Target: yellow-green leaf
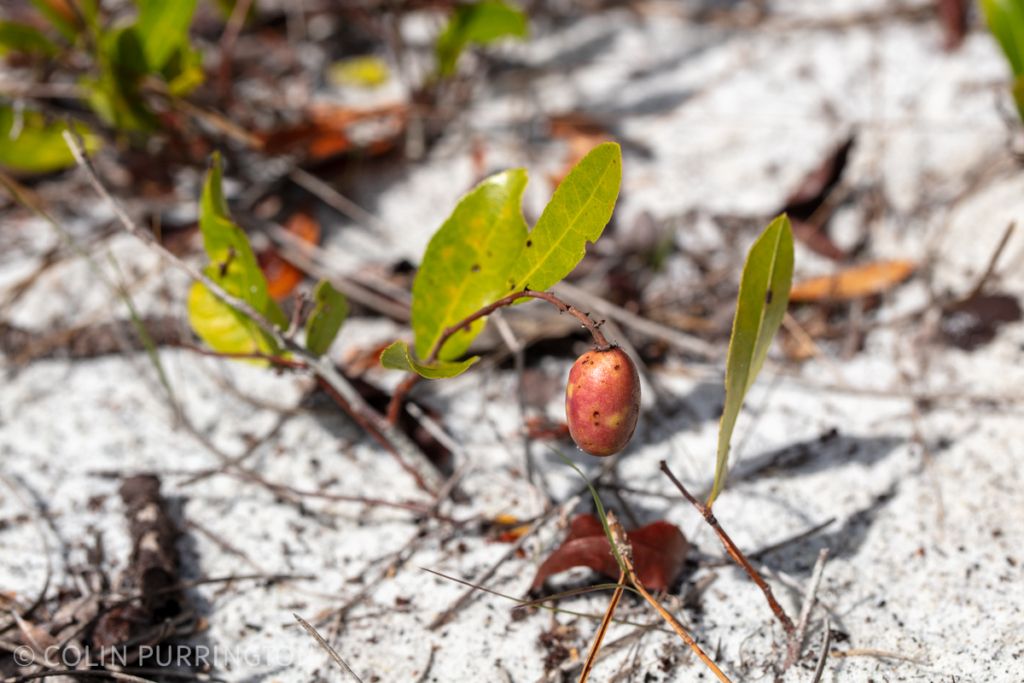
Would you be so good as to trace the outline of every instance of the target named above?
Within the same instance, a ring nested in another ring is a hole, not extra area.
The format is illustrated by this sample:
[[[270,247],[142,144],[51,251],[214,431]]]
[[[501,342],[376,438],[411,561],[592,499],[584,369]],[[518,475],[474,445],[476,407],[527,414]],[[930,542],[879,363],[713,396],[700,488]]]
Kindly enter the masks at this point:
[[[179,50],[173,53],[171,59],[163,66],[163,73],[167,81],[167,89],[169,94],[175,97],[181,97],[188,94],[204,82],[205,76],[202,63],[202,52],[183,45]]]
[[[309,351],[317,355],[324,355],[333,342],[348,314],[349,308],[345,296],[334,288],[328,280],[321,280],[315,288],[313,298],[315,306],[306,324],[306,346]]]
[[[525,38],[528,34],[528,19],[520,9],[500,0],[482,0],[471,4],[457,5],[448,23],[438,38],[435,48],[438,62],[438,73],[446,77],[454,73],[457,62],[464,49],[470,44],[485,45],[505,37]]]
[[[205,269],[206,274],[229,294],[245,301],[279,329],[285,329],[287,321],[282,311],[269,295],[266,282],[244,231],[231,221],[222,187],[222,175],[220,157],[215,154],[204,184],[200,205],[199,223],[205,250],[211,262]],[[224,353],[240,353],[258,351],[274,354],[281,352],[276,342],[247,316],[220,302],[206,288],[200,285],[192,289],[189,301],[189,318],[194,330],[214,350]]]
[[[505,294],[527,287],[534,290],[546,290],[567,276],[585,255],[587,242],[593,243],[599,238],[612,215],[620,187],[622,164],[620,145],[608,142],[596,147],[576,165],[558,187],[534,228],[524,240],[524,247],[505,287]]]
[[[327,69],[327,78],[336,85],[376,88],[386,83],[390,78],[390,71],[387,64],[382,58],[372,55],[362,55],[337,61]]]
[[[0,167],[6,168],[17,173],[34,174],[51,172],[74,166],[75,161],[62,135],[68,126],[62,122],[48,122],[40,112],[29,110],[16,111],[10,106],[0,106]],[[76,123],[75,128],[85,141],[87,151],[93,151],[99,147],[100,141],[85,125]]]
[[[187,304],[189,324],[199,337],[211,348],[219,353],[231,354],[272,353],[276,351],[275,345],[251,319],[235,310],[220,300],[203,284],[195,282],[190,289]],[[206,274],[216,273],[216,268],[207,268]]]
[[[380,357],[381,363],[385,368],[414,372],[427,379],[438,379],[454,377],[463,373],[480,358],[475,356],[461,361],[438,361],[432,364],[421,363],[413,357],[407,344],[401,341],[396,341],[384,350]]]
[[[746,394],[762,367],[770,344],[782,321],[786,310],[793,272],[793,238],[789,218],[783,214],[771,222],[750,249],[743,269],[727,359],[725,383],[726,392],[724,408],[720,423],[714,483],[706,505],[711,506],[724,485],[727,472],[731,437]]]
[[[462,198],[454,210],[429,243],[413,285],[411,314],[416,354],[423,359],[428,357],[444,330],[503,295],[509,274],[525,241],[527,229],[521,208],[522,195],[527,183],[527,172],[522,169],[514,169],[488,177]],[[443,360],[451,360],[464,354],[471,342],[482,329],[485,321],[479,320],[465,330],[458,332],[446,343],[439,356]]]

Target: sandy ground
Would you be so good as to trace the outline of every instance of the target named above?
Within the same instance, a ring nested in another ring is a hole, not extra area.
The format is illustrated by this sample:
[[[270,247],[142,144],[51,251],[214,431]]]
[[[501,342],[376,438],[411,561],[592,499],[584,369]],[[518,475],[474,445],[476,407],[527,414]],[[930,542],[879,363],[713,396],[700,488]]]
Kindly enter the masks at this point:
[[[975,29],[957,53],[943,53],[936,23],[911,19],[859,20],[890,2],[785,2],[783,11],[754,29],[688,23],[671,3],[652,4],[646,17],[615,11],[544,32],[509,56],[540,68],[527,87],[508,72],[481,86],[475,103],[429,157],[375,196],[361,195],[390,232],[376,235],[334,221],[327,246],[342,271],[370,260],[414,259],[473,176],[469,139],[486,138],[488,167],[525,164],[534,172],[528,198],[534,214],[549,190],[541,178],[561,162],[558,148],[522,144],[540,114],[577,109],[619,122],[619,135],[647,146],[646,156],[627,146],[617,226],[631,226],[642,210],[675,227],[681,249],[717,244],[716,215],[767,217],[832,147],[854,130],[859,136],[844,183],[882,193],[886,210],[872,218],[858,201],[841,208],[834,222],[839,241],[871,232],[870,258],[931,259],[929,282],[938,291],[966,292],[977,278],[1010,220],[1024,217],[1024,181],[1008,154],[1006,67],[988,34]],[[123,568],[130,548],[114,473],[156,471],[188,527],[180,543],[186,578],[279,573],[309,578],[202,585],[190,591],[208,623],[196,642],[215,649],[223,678],[236,681],[338,680],[341,675],[294,621],[293,612],[315,622],[364,681],[561,681],[546,661],[570,667],[588,645],[595,620],[542,611],[514,617],[509,599],[479,592],[440,628],[429,627],[466,589],[423,568],[474,581],[500,562],[485,586],[520,598],[538,565],[558,542],[571,505],[553,515],[509,558],[510,546],[433,521],[422,527],[404,511],[313,498],[301,505],[223,472],[188,485],[191,475],[219,465],[216,455],[175,422],[149,360],[141,354],[72,362],[50,359],[7,371],[0,394],[0,572],[0,590],[34,598],[52,565],[54,586],[68,585],[100,537],[111,576]],[[761,558],[781,602],[795,616],[820,548],[831,550],[819,594],[833,627],[832,649],[852,656],[830,657],[823,681],[1024,681],[1024,475],[1021,470],[1024,324],[1004,325],[992,342],[968,353],[939,343],[931,320],[898,321],[929,301],[924,276],[886,294],[863,352],[848,357],[831,348],[801,365],[788,365],[774,352],[737,427],[732,480],[715,512],[743,549],[763,548],[833,518],[825,530]],[[247,465],[268,481],[353,496],[424,501],[424,496],[390,458],[327,404],[300,405],[306,381],[172,350],[161,351],[175,394],[202,435],[232,455],[259,441]],[[710,484],[723,364],[713,360],[660,367],[655,378],[673,400],[649,410],[617,473],[639,522],[663,518],[678,524],[704,559],[723,555],[714,537],[657,470],[663,458],[697,491]],[[458,444],[467,502],[442,506],[445,515],[532,518],[544,511],[542,495],[525,480],[515,375],[492,366],[417,391]],[[694,562],[677,593],[706,587],[681,616],[734,680],[770,680],[785,637],[754,586],[733,566]],[[72,259],[47,272],[8,314],[12,322],[35,329],[125,315],[83,259]],[[615,625],[592,680],[685,681],[711,678],[672,634]],[[124,235],[103,243],[127,275],[140,308],[148,314],[183,312],[185,281]],[[60,236],[43,224],[10,232],[0,256],[0,285],[17,281]],[[390,322],[350,319],[331,354],[337,358],[405,333]],[[533,448],[553,499],[573,503],[580,480],[548,449]],[[1024,237],[1019,230],[1004,250],[997,290],[1024,294]],[[825,609],[813,612],[805,657],[783,679],[806,681],[818,656]],[[797,245],[798,277],[830,271],[828,262]],[[644,604],[626,597],[619,616],[661,626]],[[569,598],[566,609],[601,613],[607,594]],[[571,360],[543,357],[537,367],[558,383]],[[579,569],[554,584],[580,586],[590,575]],[[49,515],[42,532],[29,521],[41,502]],[[575,461],[595,476],[602,464],[575,453]],[[544,409],[558,419],[562,399],[555,391]],[[380,369],[368,377],[386,384],[399,379]],[[365,591],[365,597],[336,621],[334,615]],[[71,231],[104,217],[98,208]]]

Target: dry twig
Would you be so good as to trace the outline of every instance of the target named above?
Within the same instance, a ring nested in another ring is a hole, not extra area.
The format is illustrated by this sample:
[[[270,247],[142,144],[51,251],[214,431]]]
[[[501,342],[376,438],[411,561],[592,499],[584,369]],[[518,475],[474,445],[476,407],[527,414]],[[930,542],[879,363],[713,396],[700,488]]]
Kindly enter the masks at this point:
[[[829,620],[826,616],[823,626],[823,632],[821,650],[819,657],[811,683],[819,683],[823,675],[827,661],[829,652],[829,648],[831,641],[831,625]]]
[[[302,627],[316,641],[319,646],[327,652],[332,659],[358,682],[363,683],[361,679],[347,663],[326,641],[316,630],[311,624],[298,615],[293,613],[293,616]]]
[[[612,539],[630,582],[637,591],[659,614],[672,628],[675,632],[691,649],[722,683],[731,683],[730,679],[704,651],[687,631],[664,606],[645,589],[636,574],[632,561],[631,547],[625,532],[612,513],[608,513],[607,520]]]
[[[622,596],[627,573],[621,572],[607,609],[595,635],[579,678],[579,683],[586,683],[592,670],[616,608]]]
[[[829,548],[824,548],[820,551],[804,596],[804,600],[798,620],[795,632],[791,636],[783,669],[787,669],[798,660],[801,653],[804,639],[813,607],[816,602],[816,596],[823,574],[824,568],[829,552]]]
[[[660,464],[661,469],[677,488],[686,500],[698,510],[717,535],[731,558],[741,567],[761,590],[765,597],[772,611],[780,622],[788,635],[792,636],[795,630],[794,624],[774,596],[772,589],[764,580],[720,525],[709,507],[694,498],[676,476],[670,470],[664,459]]]

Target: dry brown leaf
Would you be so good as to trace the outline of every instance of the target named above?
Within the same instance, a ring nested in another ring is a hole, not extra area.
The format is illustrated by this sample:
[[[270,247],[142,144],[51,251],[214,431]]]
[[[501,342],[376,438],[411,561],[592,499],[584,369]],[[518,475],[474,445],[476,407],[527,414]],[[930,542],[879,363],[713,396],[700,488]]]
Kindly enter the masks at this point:
[[[876,262],[850,267],[833,275],[812,278],[794,283],[790,293],[790,302],[847,301],[879,294],[888,290],[907,279],[917,269],[917,263],[907,260],[893,260]]]
[[[654,591],[667,590],[681,573],[689,550],[689,544],[679,529],[674,525],[662,519],[640,528],[626,533],[632,549],[634,566],[638,577],[643,585]],[[541,565],[534,579],[531,590],[538,590],[548,577],[575,567],[586,567],[610,577],[618,577],[620,571],[601,523],[594,515],[582,514],[571,520],[569,536]]]

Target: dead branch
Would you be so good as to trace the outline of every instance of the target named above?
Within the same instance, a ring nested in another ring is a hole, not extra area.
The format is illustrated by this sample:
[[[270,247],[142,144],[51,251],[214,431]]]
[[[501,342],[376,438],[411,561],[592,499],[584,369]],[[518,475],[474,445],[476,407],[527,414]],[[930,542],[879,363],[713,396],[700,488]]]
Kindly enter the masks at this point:
[[[761,590],[772,611],[780,622],[788,635],[792,636],[795,630],[794,624],[774,596],[772,589],[764,580],[720,525],[709,507],[697,500],[673,474],[663,459],[660,464],[661,469],[677,488],[686,500],[692,504],[701,514],[717,535],[731,558],[741,567]]]

